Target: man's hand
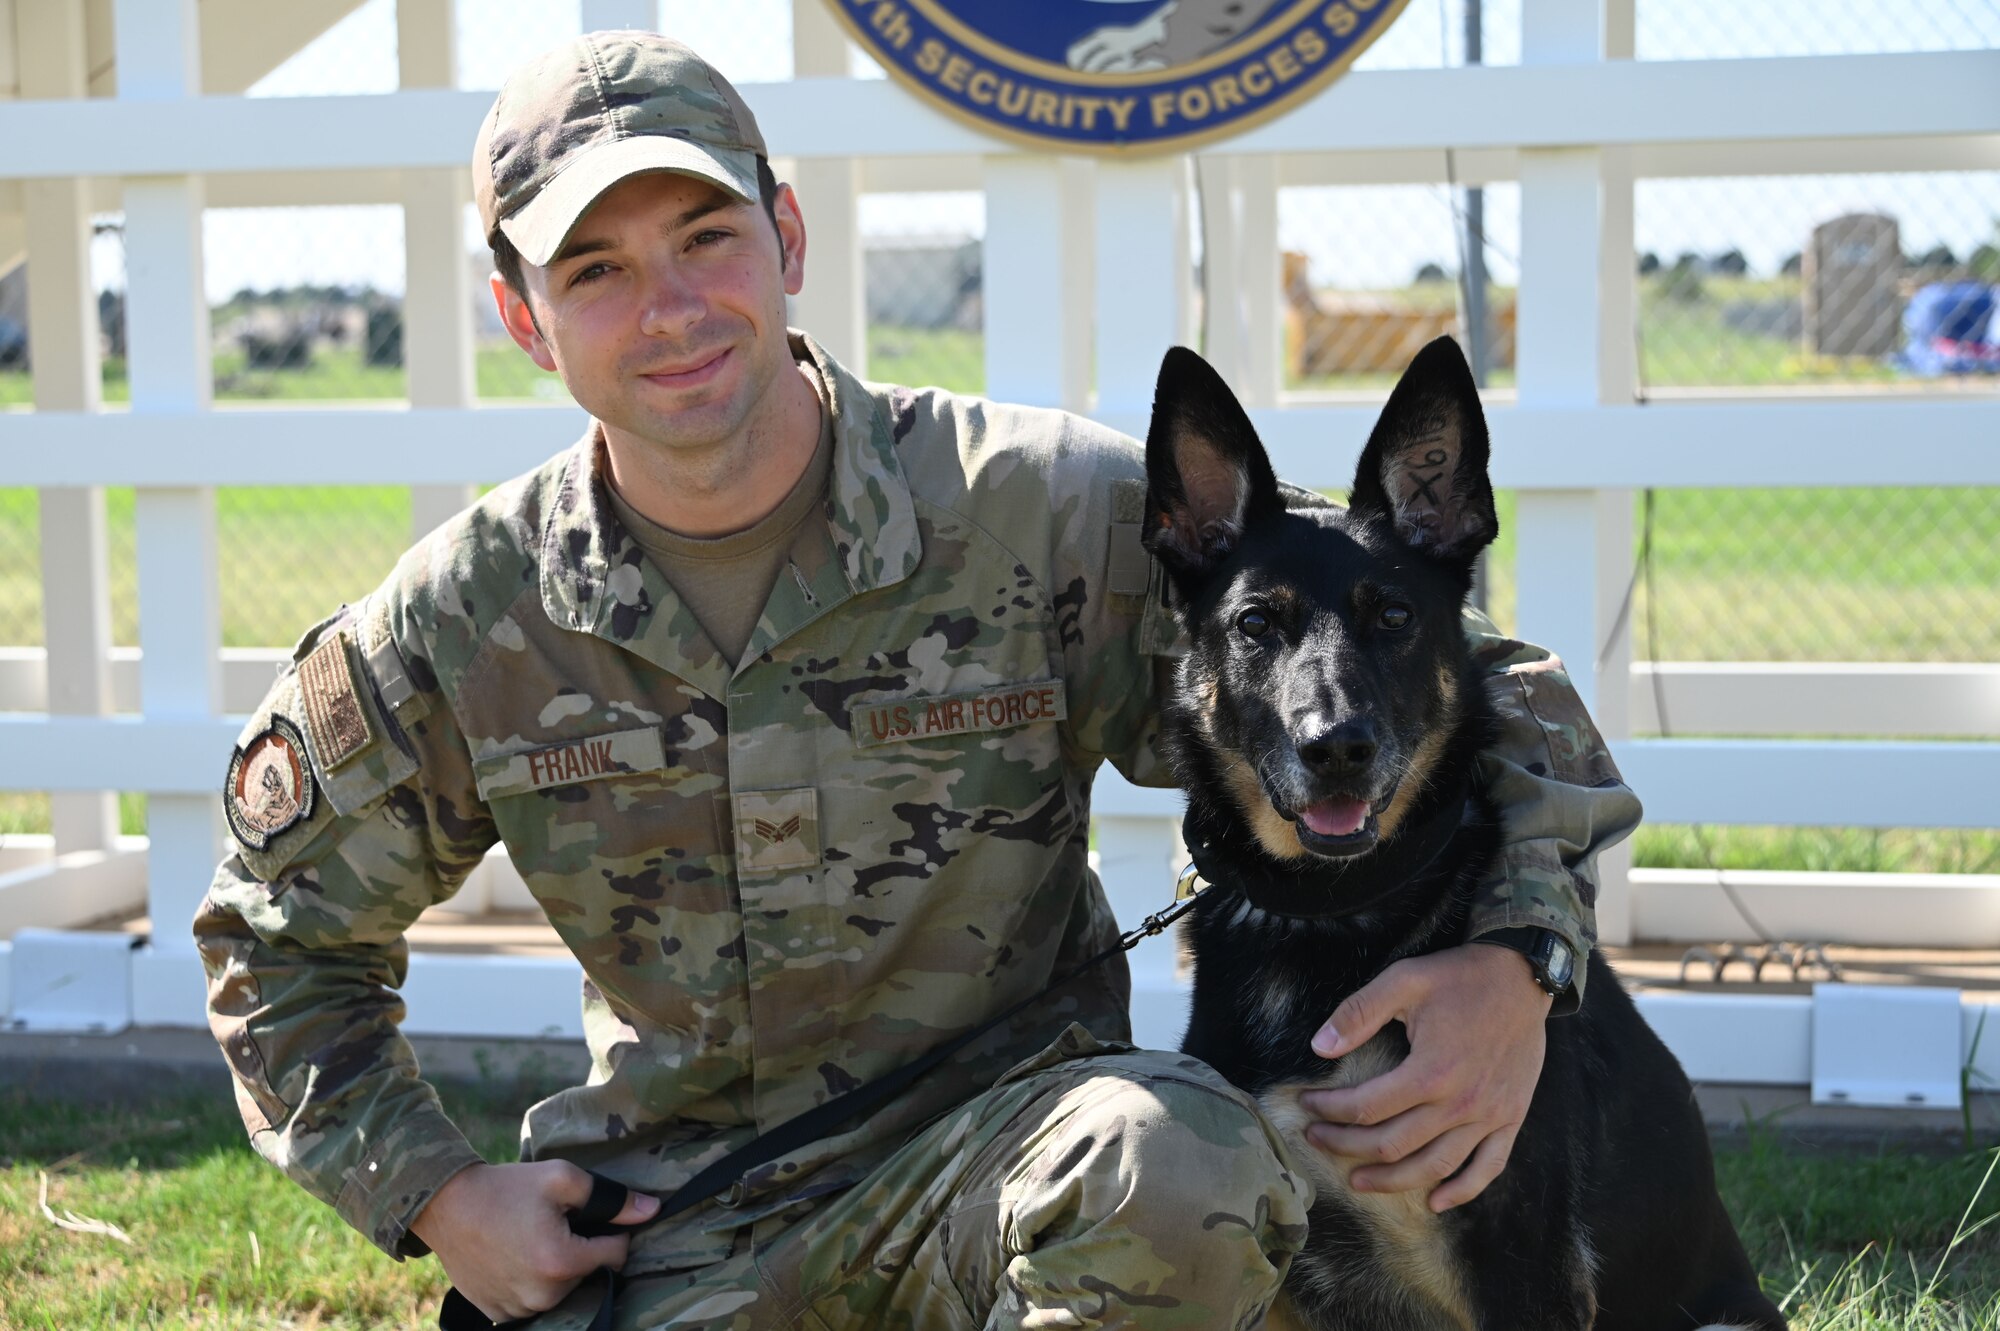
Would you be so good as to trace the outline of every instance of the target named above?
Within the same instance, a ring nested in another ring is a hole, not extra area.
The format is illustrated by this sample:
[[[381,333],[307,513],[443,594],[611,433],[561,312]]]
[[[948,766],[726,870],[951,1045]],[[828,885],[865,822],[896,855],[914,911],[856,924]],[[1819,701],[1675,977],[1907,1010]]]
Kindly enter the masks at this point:
[[[1536,985],[1524,956],[1505,947],[1471,944],[1398,962],[1342,1004],[1312,1040],[1314,1052],[1332,1059],[1361,1047],[1392,1019],[1404,1022],[1412,1052],[1397,1068],[1351,1088],[1303,1094],[1301,1104],[1322,1121],[1308,1127],[1308,1139],[1331,1154],[1371,1162],[1353,1171],[1350,1184],[1361,1192],[1396,1192],[1427,1188],[1433,1213],[1473,1200],[1503,1170],[1537,1084],[1545,1053],[1544,1024],[1553,999]]]
[[[471,1166],[454,1175],[419,1213],[410,1227],[436,1254],[458,1291],[496,1323],[552,1309],[586,1276],[601,1267],[621,1268],[627,1257],[629,1236],[621,1234],[585,1240],[571,1233],[566,1216],[589,1198],[592,1180],[586,1171],[561,1160],[535,1163]],[[659,1199],[632,1191],[613,1223],[631,1225],[658,1212]]]

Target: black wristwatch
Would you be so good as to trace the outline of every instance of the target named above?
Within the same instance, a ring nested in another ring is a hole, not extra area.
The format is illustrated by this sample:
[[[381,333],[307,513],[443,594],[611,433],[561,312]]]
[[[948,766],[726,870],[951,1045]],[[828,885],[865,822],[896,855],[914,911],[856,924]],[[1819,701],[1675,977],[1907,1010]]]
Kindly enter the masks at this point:
[[[1520,953],[1528,960],[1536,983],[1546,993],[1558,998],[1569,990],[1574,979],[1576,960],[1574,950],[1560,935],[1550,930],[1534,926],[1517,926],[1484,933],[1472,941],[1505,947]]]

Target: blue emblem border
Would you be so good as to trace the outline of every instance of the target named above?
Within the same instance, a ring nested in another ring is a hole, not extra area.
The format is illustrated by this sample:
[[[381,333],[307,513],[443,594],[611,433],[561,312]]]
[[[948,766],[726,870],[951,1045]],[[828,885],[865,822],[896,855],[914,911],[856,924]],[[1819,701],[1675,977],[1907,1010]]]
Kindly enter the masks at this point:
[[[1217,56],[1166,69],[1133,73],[1042,72],[1053,68],[1036,56],[1010,51],[982,35],[968,39],[938,20],[938,0],[824,0],[845,29],[890,75],[926,102],[990,134],[1043,150],[1106,154],[1138,154],[1180,151],[1245,131],[1299,104],[1338,77],[1400,14],[1409,0],[1318,0],[1297,4]],[[1225,80],[1240,100],[1229,103]]]

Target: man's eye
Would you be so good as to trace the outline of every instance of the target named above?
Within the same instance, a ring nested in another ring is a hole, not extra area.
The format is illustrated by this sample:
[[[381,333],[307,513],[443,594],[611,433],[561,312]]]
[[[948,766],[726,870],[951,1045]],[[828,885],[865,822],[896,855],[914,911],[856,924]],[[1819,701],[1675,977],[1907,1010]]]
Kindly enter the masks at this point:
[[[593,281],[610,271],[610,265],[601,262],[589,265],[575,273],[570,280],[569,285],[573,287]]]
[[[694,235],[689,243],[694,246],[705,246],[727,238],[730,233],[726,230],[714,229],[704,229]]]

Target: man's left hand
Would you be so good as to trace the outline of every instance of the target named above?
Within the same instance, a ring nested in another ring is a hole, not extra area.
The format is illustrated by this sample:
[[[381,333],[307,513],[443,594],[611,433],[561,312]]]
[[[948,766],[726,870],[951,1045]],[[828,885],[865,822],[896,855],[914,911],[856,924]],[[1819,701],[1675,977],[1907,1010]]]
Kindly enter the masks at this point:
[[[1314,1038],[1313,1050],[1324,1058],[1341,1057],[1368,1042],[1392,1019],[1404,1023],[1412,1052],[1398,1067],[1353,1087],[1303,1094],[1301,1104],[1322,1121],[1308,1127],[1308,1140],[1332,1154],[1368,1162],[1352,1172],[1351,1185],[1363,1193],[1429,1189],[1429,1209],[1439,1213],[1477,1197],[1504,1168],[1537,1084],[1545,1053],[1544,1024],[1553,999],[1536,985],[1524,957],[1505,947],[1472,944],[1397,962],[1342,1003]]]

